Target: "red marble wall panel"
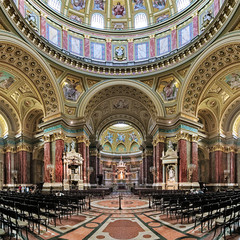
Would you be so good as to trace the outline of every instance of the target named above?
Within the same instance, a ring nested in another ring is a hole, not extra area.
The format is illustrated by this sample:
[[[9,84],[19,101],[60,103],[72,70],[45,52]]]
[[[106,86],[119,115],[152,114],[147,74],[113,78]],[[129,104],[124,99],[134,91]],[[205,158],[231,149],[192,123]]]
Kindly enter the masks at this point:
[[[133,61],[134,57],[134,46],[133,42],[128,42],[128,61]]]
[[[196,142],[192,142],[192,163],[195,164],[196,168],[194,169],[193,174],[192,180],[193,182],[197,182],[199,181],[198,170],[198,143]]]
[[[63,29],[62,32],[62,45],[63,49],[68,50],[68,32],[67,31]]]
[[[216,16],[218,13],[220,9],[220,4],[219,0],[214,0],[214,15]]]
[[[57,141],[56,139],[55,148],[55,182],[62,182],[63,178],[63,166],[62,159],[64,148],[64,140],[60,139],[58,139]]]
[[[84,38],[84,51],[85,57],[90,57],[90,42],[89,38]]]
[[[24,4],[24,0],[19,0],[19,10],[21,14],[25,17]]]
[[[156,146],[153,146],[153,166],[156,170]],[[156,176],[153,176],[153,183],[156,183]]]
[[[199,33],[199,28],[198,23],[199,25],[198,20],[198,16],[194,16],[193,21],[193,37],[196,37]]]
[[[48,182],[49,184],[50,180],[50,176],[48,168],[47,170],[47,165],[51,163],[51,159],[50,146],[50,142],[45,142],[44,145],[44,182]]]
[[[94,153],[94,155],[90,155],[90,166],[93,167],[93,171],[91,175],[90,176],[90,183],[92,184],[96,184],[96,173],[97,169],[96,171],[97,166],[96,165],[97,161],[97,157]]]
[[[111,42],[106,42],[106,47],[107,61],[111,61],[112,59],[112,46]]]
[[[150,172],[150,170],[149,172],[150,168],[153,164],[153,156],[149,155],[146,157],[147,167],[147,182],[148,184],[152,184],[153,182],[153,176]],[[130,165],[129,166],[130,168]]]
[[[10,184],[11,182],[11,152],[6,152],[5,157],[5,161],[4,165],[5,167],[5,180],[6,184]]]
[[[230,181],[231,183],[235,183],[236,181],[236,156],[234,152],[230,152]]]
[[[22,169],[21,172],[22,177],[21,177],[23,185],[24,184],[28,183],[27,182],[27,166],[28,168],[27,163],[27,152],[25,151],[21,151],[20,153],[19,151],[21,161],[20,161]]]
[[[45,39],[47,37],[46,34],[46,19],[42,16],[41,15],[40,22],[40,27],[41,37],[42,35]]]
[[[157,168],[157,181],[161,183],[163,182],[163,167],[161,157],[162,157],[162,153],[164,149],[164,144],[163,142],[159,142],[158,141],[156,150],[157,154],[156,152],[157,156],[156,160]]]
[[[89,161],[89,146],[86,146],[86,164],[88,170],[90,166]],[[87,183],[90,183],[90,174],[88,171],[87,176]]]
[[[178,143],[179,147],[179,158],[180,156],[179,165],[179,182],[186,182],[188,181],[187,172],[187,141],[183,139],[180,139]]]
[[[172,30],[171,34],[172,46],[172,50],[176,49],[177,47],[177,30],[175,29],[173,30]]]
[[[150,57],[155,57],[155,38],[150,38]]]
[[[87,177],[86,173],[86,169],[87,171],[86,166],[86,144],[85,142],[81,142],[79,143],[78,144],[78,152],[81,154],[83,159],[84,159],[82,168],[83,172],[83,180],[85,184],[86,182],[86,175]]]

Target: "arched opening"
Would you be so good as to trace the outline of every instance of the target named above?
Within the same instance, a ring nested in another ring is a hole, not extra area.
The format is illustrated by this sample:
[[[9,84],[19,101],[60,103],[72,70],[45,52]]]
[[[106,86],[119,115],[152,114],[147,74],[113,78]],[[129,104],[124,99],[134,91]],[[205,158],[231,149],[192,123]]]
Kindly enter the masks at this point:
[[[92,16],[91,21],[91,27],[102,29],[104,28],[104,19],[103,15],[98,13],[94,13]]]
[[[59,12],[61,11],[61,0],[48,0],[48,6],[49,6],[56,11]]]
[[[116,190],[119,189],[129,189],[134,186],[140,186],[140,174],[142,158],[142,152],[141,147],[143,139],[142,134],[133,126],[126,123],[120,122],[122,123],[113,123],[102,131],[99,137],[99,142],[102,147],[100,153],[100,170],[97,176],[97,183],[106,187],[111,187]]]
[[[135,25],[135,29],[137,29],[147,27],[148,23],[147,21],[147,17],[145,13],[139,13],[135,15],[134,21]]]

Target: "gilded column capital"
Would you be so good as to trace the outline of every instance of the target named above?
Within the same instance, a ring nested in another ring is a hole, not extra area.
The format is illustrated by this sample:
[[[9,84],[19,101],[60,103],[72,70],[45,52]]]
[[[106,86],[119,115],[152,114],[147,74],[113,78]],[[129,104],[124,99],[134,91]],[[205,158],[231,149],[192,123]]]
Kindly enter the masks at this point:
[[[199,136],[196,135],[192,135],[192,142],[198,143],[199,139]]]
[[[15,151],[15,147],[11,146],[6,146],[5,148],[5,152],[10,152],[14,153]]]
[[[160,143],[165,143],[165,141],[166,137],[159,134],[157,134],[154,139],[153,142],[154,147],[156,145],[158,144],[156,143],[162,142]]]
[[[86,142],[86,146],[89,147],[90,143],[89,139],[87,139]]]
[[[190,137],[189,133],[183,132],[179,132],[176,137],[179,142],[179,140],[183,140],[190,141],[191,140]]]
[[[46,135],[41,138],[43,139],[45,143],[50,142],[51,142],[51,136],[50,135]]]
[[[62,132],[56,132],[58,133],[54,133],[53,136],[53,141],[60,140],[65,140],[65,136],[66,137],[64,133]]]
[[[77,143],[85,142],[83,143],[87,144],[87,141],[89,141],[87,137],[85,136],[87,135],[80,135],[82,136],[78,136],[76,137]]]
[[[22,151],[31,152],[32,150],[31,146],[30,146],[26,144],[19,144],[17,147],[16,151],[18,152]]]
[[[237,152],[237,149],[233,146],[228,146],[227,148],[227,152],[230,153],[231,152],[235,152],[233,153]]]
[[[226,152],[226,148],[221,144],[217,144],[209,148],[209,151],[212,152],[218,151],[225,152]]]

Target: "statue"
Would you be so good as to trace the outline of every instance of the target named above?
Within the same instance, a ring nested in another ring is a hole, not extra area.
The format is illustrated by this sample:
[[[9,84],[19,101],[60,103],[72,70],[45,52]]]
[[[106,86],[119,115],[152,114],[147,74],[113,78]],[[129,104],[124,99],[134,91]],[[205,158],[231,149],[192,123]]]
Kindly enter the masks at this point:
[[[173,149],[173,145],[171,139],[168,144],[168,149]]]
[[[37,20],[35,14],[33,12],[27,11],[25,19],[29,22],[30,26],[36,31],[38,30],[37,25]]]
[[[115,53],[115,58],[113,59],[118,60],[122,60],[120,61],[125,60],[127,59],[124,57],[124,48],[121,46],[117,47],[116,46]]]
[[[75,152],[75,143],[76,142],[72,141],[71,146],[71,151],[73,151],[74,150]]]
[[[174,181],[175,179],[175,172],[172,165],[171,167],[170,165],[168,172],[169,177],[168,180],[170,181]]]
[[[211,11],[207,11],[207,13],[203,16],[203,20],[202,24],[201,31],[204,31],[211,21],[212,21],[213,17]]]

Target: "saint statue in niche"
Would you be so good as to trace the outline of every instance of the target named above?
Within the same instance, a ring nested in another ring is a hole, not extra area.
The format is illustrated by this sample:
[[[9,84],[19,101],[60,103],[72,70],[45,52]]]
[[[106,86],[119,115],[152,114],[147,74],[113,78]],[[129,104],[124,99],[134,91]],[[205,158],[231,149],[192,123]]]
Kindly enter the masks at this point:
[[[119,18],[124,16],[126,12],[125,11],[125,7],[123,5],[122,6],[120,2],[117,2],[117,5],[113,6],[112,13],[116,18]]]
[[[168,171],[168,180],[171,181],[175,181],[175,171],[173,166],[169,166]]]
[[[202,24],[201,31],[204,31],[209,24],[211,22],[213,18],[212,13],[211,11],[207,11],[205,15],[203,16],[203,20]]]
[[[31,12],[28,10],[27,10],[25,19],[29,22],[30,26],[36,31],[38,30],[37,25],[37,20],[36,15],[32,12]]]
[[[74,9],[79,11],[80,10],[85,8],[85,0],[71,0],[71,2],[73,6]]]

